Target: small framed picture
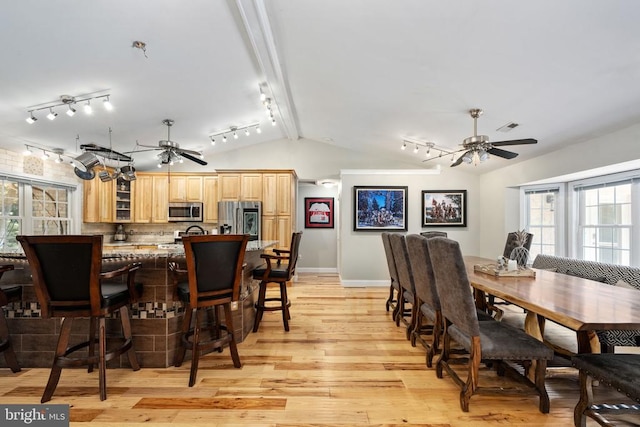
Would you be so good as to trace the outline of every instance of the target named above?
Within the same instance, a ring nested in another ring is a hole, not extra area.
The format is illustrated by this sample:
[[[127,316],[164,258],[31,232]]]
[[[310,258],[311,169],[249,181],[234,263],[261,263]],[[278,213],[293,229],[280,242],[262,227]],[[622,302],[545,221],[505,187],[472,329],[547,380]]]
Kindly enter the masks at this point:
[[[407,186],[354,186],[354,231],[407,231]]]
[[[422,227],[434,226],[457,227],[466,227],[467,223],[466,216],[466,212],[467,194],[466,190],[426,190],[422,192]]]
[[[305,228],[334,228],[334,198],[328,197],[307,197],[304,204],[305,208]]]

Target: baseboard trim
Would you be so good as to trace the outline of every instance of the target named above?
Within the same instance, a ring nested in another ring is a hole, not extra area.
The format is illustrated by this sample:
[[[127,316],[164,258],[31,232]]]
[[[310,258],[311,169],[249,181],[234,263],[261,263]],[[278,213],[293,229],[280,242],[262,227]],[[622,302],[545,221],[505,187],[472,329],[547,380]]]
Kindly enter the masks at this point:
[[[340,279],[342,286],[347,287],[389,287],[390,285],[389,280],[346,280]]]
[[[301,273],[317,273],[315,274],[322,273],[338,273],[337,268],[310,268],[296,267],[296,272]]]

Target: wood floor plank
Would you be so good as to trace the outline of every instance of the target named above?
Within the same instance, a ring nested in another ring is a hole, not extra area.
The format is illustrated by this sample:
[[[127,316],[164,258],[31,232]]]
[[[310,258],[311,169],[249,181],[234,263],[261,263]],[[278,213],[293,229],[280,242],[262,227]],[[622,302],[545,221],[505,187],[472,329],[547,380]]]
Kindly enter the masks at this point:
[[[110,368],[107,372],[107,401],[99,401],[97,374],[80,369],[64,369],[51,404],[71,404],[70,415],[72,422],[93,427],[111,426],[138,427],[142,426],[273,427],[502,427],[508,425],[531,427],[572,425],[573,409],[578,399],[578,383],[575,375],[559,375],[548,378],[547,383],[551,404],[551,414],[540,414],[537,398],[475,395],[471,399],[469,413],[462,412],[459,405],[459,390],[447,375],[442,379],[437,378],[433,369],[425,368],[425,350],[420,346],[412,347],[406,339],[404,327],[396,327],[385,307],[389,287],[342,288],[336,274],[299,274],[299,280],[288,288],[291,306],[290,332],[283,331],[281,313],[265,313],[259,332],[250,334],[238,347],[243,367],[233,369],[228,350],[202,357],[195,387],[188,387],[190,363],[189,358],[180,368],[130,370]],[[37,368],[14,374],[7,369],[0,369],[0,402],[16,404],[39,403],[50,369]],[[480,384],[504,387],[505,391],[520,386],[484,367],[480,372]]]

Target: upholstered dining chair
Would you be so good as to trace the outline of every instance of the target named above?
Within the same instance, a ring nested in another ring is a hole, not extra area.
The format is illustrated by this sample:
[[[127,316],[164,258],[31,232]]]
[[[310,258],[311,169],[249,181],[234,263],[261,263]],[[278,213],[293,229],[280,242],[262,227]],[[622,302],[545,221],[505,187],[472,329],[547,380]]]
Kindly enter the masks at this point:
[[[400,292],[397,275],[397,271],[389,237],[392,234],[388,232],[382,232],[381,236],[386,259],[389,272],[390,280],[389,296],[386,302],[386,312],[393,308],[393,319],[395,319],[398,296],[397,296]]]
[[[440,338],[442,331],[442,314],[429,253],[427,242],[428,238],[421,235],[412,234],[406,237],[407,246],[411,267],[414,277],[417,310],[414,328],[411,334],[411,345],[416,346],[416,341],[420,341],[427,351],[426,356],[426,366],[431,368],[434,355],[438,352]],[[431,337],[430,343],[424,340],[423,336]]]
[[[400,293],[398,297],[396,321],[396,325],[399,326],[401,321],[406,327],[406,336],[409,340],[414,327],[417,309],[415,297],[415,291],[414,276],[412,271],[407,248],[405,235],[399,234],[391,234],[390,240],[396,266],[400,288]]]
[[[439,231],[428,231],[424,232],[421,232],[420,234],[421,236],[429,238],[434,237],[448,237],[448,236],[447,232]]]
[[[2,308],[11,302],[19,302],[22,298],[22,287],[18,285],[10,285],[0,285],[0,353],[3,353],[8,367],[15,373],[21,370],[16,357],[11,340],[8,323]],[[0,265],[0,277],[7,271],[13,270],[14,266],[11,264],[6,264],[4,265]]]
[[[62,322],[49,379],[41,400],[42,404],[50,400],[56,388],[63,368],[87,365],[89,373],[97,363],[99,371],[100,400],[106,400],[106,362],[126,353],[130,364],[134,371],[140,369],[134,349],[129,314],[129,305],[138,300],[143,286],[135,281],[135,274],[142,264],[133,263],[109,272],[101,272],[103,236],[74,235],[32,236],[16,236],[23,248],[31,270],[35,290],[43,318],[61,318]],[[118,311],[124,339],[120,345],[107,349],[106,317]],[[89,318],[88,340],[74,345],[70,345],[73,321],[79,318]],[[88,348],[88,354],[75,354],[84,348]],[[127,281],[117,282],[119,276],[125,276]],[[94,354],[97,334],[98,354]]]
[[[497,387],[479,387],[479,369],[481,361],[488,361],[495,365],[499,375],[503,375],[507,370],[531,389],[539,396],[539,410],[543,413],[548,413],[550,404],[545,385],[545,375],[547,360],[553,359],[553,351],[540,341],[520,330],[501,322],[491,321],[479,322],[471,289],[459,244],[452,240],[444,238],[427,239],[437,289],[440,300],[444,322],[443,347],[436,365],[436,375],[442,379],[444,369],[460,387],[460,403],[463,411],[468,412],[470,397],[476,393],[489,393],[493,395],[504,393],[504,389]],[[462,362],[466,364],[467,377],[464,381],[451,366]],[[451,351],[452,340],[464,348],[468,356],[460,357]],[[526,368],[523,376],[507,362],[523,362]],[[528,378],[530,364],[535,364],[535,378],[533,382]],[[519,390],[509,390],[509,396]]]
[[[199,235],[183,236],[188,281],[177,283],[178,298],[186,305],[182,324],[180,344],[175,354],[174,364],[177,368],[183,364],[187,348],[191,350],[192,354],[189,382],[189,388],[195,384],[200,357],[213,350],[222,350],[225,346],[229,348],[234,367],[240,368],[241,364],[235,339],[231,303],[239,300],[245,251],[250,236],[246,234],[240,235],[224,234],[220,235]],[[224,326],[219,320],[217,310],[221,305],[224,312]],[[206,311],[208,323],[205,328],[200,315]],[[208,330],[210,334],[208,338],[203,335],[203,329]]]
[[[264,313],[266,311],[281,311],[285,331],[289,331],[290,309],[291,302],[288,298],[286,284],[293,279],[298,258],[299,252],[299,247],[302,235],[302,231],[292,233],[290,249],[273,249],[274,254],[261,254],[261,258],[266,259],[266,264],[253,270],[253,278],[260,281],[259,288],[258,300],[255,305],[256,311],[254,322],[253,332],[257,332]],[[279,285],[280,294],[279,297],[266,297],[268,283],[275,283]]]

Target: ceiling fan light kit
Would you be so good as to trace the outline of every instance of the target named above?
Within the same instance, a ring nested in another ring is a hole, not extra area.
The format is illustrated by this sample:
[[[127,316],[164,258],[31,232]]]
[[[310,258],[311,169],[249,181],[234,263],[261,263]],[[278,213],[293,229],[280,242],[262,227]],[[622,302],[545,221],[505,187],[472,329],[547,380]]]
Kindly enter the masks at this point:
[[[491,155],[507,159],[512,159],[518,156],[518,153],[513,152],[501,149],[496,147],[502,146],[519,145],[536,144],[538,140],[531,138],[491,142],[487,135],[477,135],[477,120],[479,116],[483,114],[483,110],[478,108],[469,110],[469,114],[473,119],[473,135],[463,139],[462,148],[455,151],[450,151],[438,148],[440,155],[432,158],[440,158],[444,154],[451,154],[451,167],[455,167],[463,163],[477,165],[489,159]],[[510,122],[497,130],[504,132],[509,131],[520,125],[516,123]],[[419,143],[411,141],[403,141],[402,149],[405,149],[407,142],[415,144],[421,144],[425,145],[428,143]],[[456,161],[455,153],[463,152]],[[433,159],[429,158],[422,161],[424,162]],[[433,144],[430,148],[434,148]]]

